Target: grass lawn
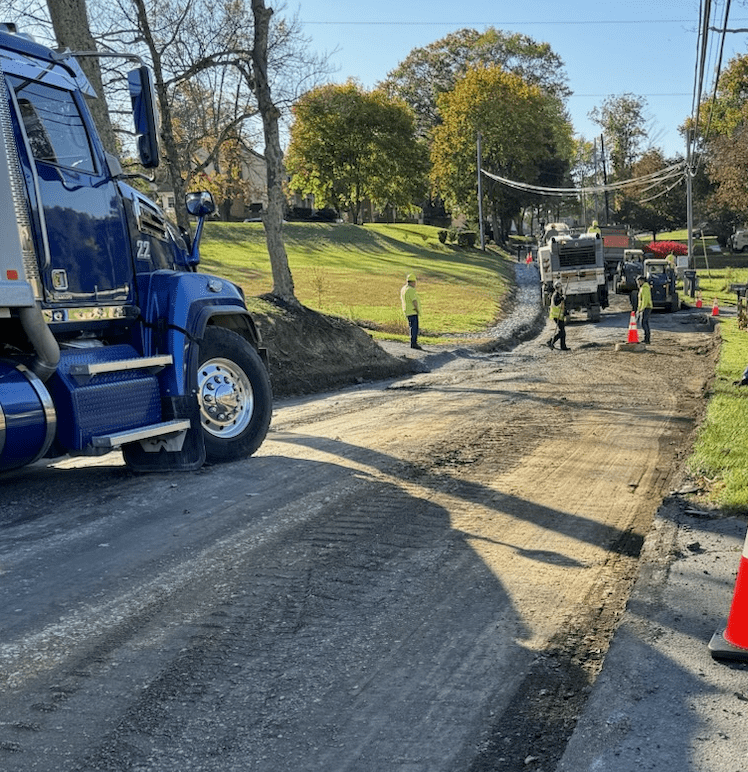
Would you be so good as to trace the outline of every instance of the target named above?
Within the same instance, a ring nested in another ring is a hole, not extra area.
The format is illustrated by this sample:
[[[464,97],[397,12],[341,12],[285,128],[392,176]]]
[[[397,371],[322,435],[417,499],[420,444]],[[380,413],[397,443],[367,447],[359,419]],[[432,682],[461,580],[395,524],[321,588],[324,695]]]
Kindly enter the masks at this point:
[[[736,318],[721,321],[722,340],[718,366],[705,420],[699,431],[694,451],[687,464],[691,473],[705,482],[709,500],[724,509],[736,512],[748,513],[748,387],[737,387],[732,385],[734,381],[739,380],[748,362],[748,330],[739,329]],[[694,264],[704,308],[709,313],[716,298],[719,309],[728,308],[734,310],[737,304],[737,293],[734,285],[748,284],[748,255],[724,253],[710,249],[717,241],[708,237],[706,239],[694,238]],[[658,240],[675,240],[687,243],[687,234],[685,230],[666,234],[658,234]]]
[[[427,343],[445,342],[462,333],[479,332],[492,324],[499,315],[502,301],[513,280],[513,258],[496,248],[485,252],[439,243],[437,227],[405,224],[368,224],[361,226],[333,223],[286,223],[284,227],[284,238],[297,298],[306,306],[321,312],[346,318],[367,328],[375,337],[407,340],[407,323],[402,314],[399,294],[407,273],[415,272],[422,306],[420,339]],[[253,297],[269,292],[273,286],[262,223],[208,223],[201,246],[202,270],[226,277],[243,287],[251,306]]]
[[[722,343],[716,376],[706,418],[699,432],[693,454],[687,463],[691,473],[707,481],[711,500],[723,508],[739,512],[748,512],[748,387],[737,387],[732,385],[734,381],[739,380],[748,362],[748,331],[738,328],[737,320],[731,319],[721,323]]]

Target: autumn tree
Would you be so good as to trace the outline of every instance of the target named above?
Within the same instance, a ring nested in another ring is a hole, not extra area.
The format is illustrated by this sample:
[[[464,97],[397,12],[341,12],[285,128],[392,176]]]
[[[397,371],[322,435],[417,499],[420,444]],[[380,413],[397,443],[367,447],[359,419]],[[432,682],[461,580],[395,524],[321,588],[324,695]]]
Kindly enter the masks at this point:
[[[415,49],[391,72],[380,86],[390,95],[403,99],[416,113],[419,137],[428,137],[439,121],[439,95],[452,91],[456,83],[469,69],[478,66],[498,66],[521,77],[525,82],[539,86],[544,91],[563,100],[570,93],[562,60],[547,43],[540,43],[527,36],[516,33],[510,34],[491,27],[482,32],[466,28],[452,33],[424,47]]]
[[[732,59],[722,71],[714,93],[703,100],[694,116],[688,118],[679,129],[685,137],[691,135],[690,152],[695,222],[705,226],[715,235],[721,246],[725,247],[733,231],[748,221],[748,198],[746,194],[743,170],[748,156],[748,55],[738,55]]]
[[[698,127],[689,120],[682,127],[684,132],[693,131],[695,136],[693,165],[696,172],[694,189],[700,220],[708,222],[710,230],[716,234],[721,243],[725,243],[734,229],[748,220],[748,193],[745,182],[745,169],[748,162],[748,55],[740,55],[732,58],[721,75],[713,98],[705,99],[698,111]]]
[[[287,158],[287,167],[291,176],[290,189],[314,195],[318,204],[330,206],[339,212],[348,211],[353,222],[358,223],[362,201],[367,198],[380,208],[388,206],[411,208],[424,191],[426,153],[415,138],[415,121],[412,111],[402,102],[388,97],[381,90],[367,91],[353,80],[341,85],[326,85],[308,92],[296,103]]]
[[[575,150],[571,168],[571,176],[575,186],[582,189],[596,186],[602,179],[598,179],[599,173],[596,162],[596,147],[593,143],[580,136],[574,140]],[[581,209],[580,213],[583,223],[589,227],[593,221],[601,221],[600,212],[604,206],[600,193],[580,193],[579,202]]]
[[[442,122],[435,130],[431,153],[432,167],[431,179],[437,191],[453,209],[475,216],[477,208],[476,186],[477,176],[476,138],[479,131],[482,137],[482,166],[486,171],[509,180],[560,187],[568,180],[569,162],[573,152],[571,126],[560,102],[544,93],[540,88],[497,66],[478,66],[468,70],[451,91],[438,99]],[[507,235],[512,219],[516,217],[524,202],[532,200],[530,194],[517,191],[501,183],[488,180],[483,189],[495,234]]]

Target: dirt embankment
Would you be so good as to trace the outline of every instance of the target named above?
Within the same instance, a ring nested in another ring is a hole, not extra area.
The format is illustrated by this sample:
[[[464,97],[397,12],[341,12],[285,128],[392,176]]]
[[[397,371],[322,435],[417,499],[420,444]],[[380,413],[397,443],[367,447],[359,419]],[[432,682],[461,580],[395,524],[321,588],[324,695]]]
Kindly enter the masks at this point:
[[[293,307],[276,301],[275,305],[281,312],[275,316],[256,315],[264,345],[267,349],[274,394],[279,397],[320,392],[352,385],[366,381],[376,380],[418,372],[420,368],[416,360],[393,356],[377,344],[363,329],[345,319],[324,315],[303,306]]]

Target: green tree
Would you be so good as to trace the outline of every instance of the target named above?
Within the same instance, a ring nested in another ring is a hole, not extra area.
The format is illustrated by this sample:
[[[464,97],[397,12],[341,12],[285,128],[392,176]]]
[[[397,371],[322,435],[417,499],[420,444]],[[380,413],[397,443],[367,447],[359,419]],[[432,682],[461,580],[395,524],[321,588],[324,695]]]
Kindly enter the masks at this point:
[[[729,61],[727,66],[720,76],[717,90],[714,99],[710,98],[700,105],[700,133],[708,141],[711,136],[730,136],[748,117],[748,55],[738,55]]]
[[[607,150],[612,163],[615,180],[625,180],[632,177],[632,167],[641,155],[648,136],[644,114],[646,107],[646,98],[627,93],[617,96],[609,96],[600,107],[594,108],[589,114],[590,119],[602,128]]]
[[[339,212],[348,211],[353,223],[358,223],[362,203],[367,197],[380,209],[387,205],[409,208],[424,194],[426,173],[424,149],[415,138],[415,121],[411,110],[402,101],[391,99],[379,90],[369,92],[350,79],[346,84],[322,86],[307,93],[295,105],[286,162],[291,177],[290,189],[314,195],[318,205],[329,205]]]
[[[658,232],[683,227],[687,222],[685,177],[682,172],[673,177],[664,174],[661,182],[655,183],[651,176],[683,162],[682,158],[665,159],[660,150],[649,150],[631,167],[632,179],[646,178],[650,181],[626,186],[619,209],[619,218],[621,222],[639,230],[650,232],[654,241]]]
[[[501,177],[534,185],[562,186],[568,177],[569,162],[574,150],[570,124],[560,101],[545,94],[540,88],[497,66],[475,66],[457,81],[453,91],[442,95],[439,101],[442,123],[435,129],[431,153],[432,167],[431,179],[437,191],[453,209],[475,217],[477,210],[476,186],[477,182],[476,138],[479,131],[482,137],[482,169]],[[521,192],[495,181],[488,180],[483,189],[496,240],[507,235],[513,217],[517,217],[523,205],[534,200],[531,194]]]
[[[412,107],[416,114],[419,137],[428,137],[440,120],[438,103],[439,95],[452,91],[456,82],[471,68],[481,65],[490,66],[495,65],[515,74],[561,99],[565,99],[570,93],[562,60],[547,43],[540,43],[527,36],[516,33],[510,34],[491,27],[482,32],[467,28],[456,31],[422,48],[415,48],[398,67],[389,73],[381,86],[389,95],[400,98]]]

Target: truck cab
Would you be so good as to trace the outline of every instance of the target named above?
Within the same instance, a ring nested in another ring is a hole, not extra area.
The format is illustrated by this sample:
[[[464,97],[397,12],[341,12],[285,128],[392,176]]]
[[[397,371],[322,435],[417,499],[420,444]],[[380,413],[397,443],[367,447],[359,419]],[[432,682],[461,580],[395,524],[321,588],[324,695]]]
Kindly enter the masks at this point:
[[[16,33],[10,25],[0,25],[0,205],[5,213],[0,225],[0,471],[64,454],[95,455],[121,448],[128,464],[138,471],[199,468],[205,461],[235,460],[255,451],[266,434],[270,418],[272,395],[258,329],[248,312],[240,289],[224,279],[197,273],[202,220],[215,209],[208,193],[189,194],[186,206],[197,219],[195,238],[179,231],[152,200],[131,186],[118,160],[105,152],[84,99],[94,93],[72,53],[56,53]],[[147,169],[158,165],[158,120],[149,69],[140,65],[127,76],[141,162]]]
[[[676,288],[677,278],[676,273],[671,263],[667,259],[649,258],[643,262],[643,273],[646,281],[650,284],[653,304],[654,308],[664,308],[674,313],[680,309],[680,299]]]
[[[625,249],[623,252],[623,257],[617,266],[613,281],[615,293],[628,295],[631,299],[632,307],[636,305],[635,297],[638,292],[636,278],[642,274],[644,269],[644,254],[642,249]]]

